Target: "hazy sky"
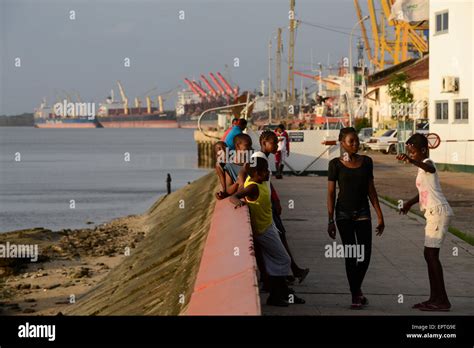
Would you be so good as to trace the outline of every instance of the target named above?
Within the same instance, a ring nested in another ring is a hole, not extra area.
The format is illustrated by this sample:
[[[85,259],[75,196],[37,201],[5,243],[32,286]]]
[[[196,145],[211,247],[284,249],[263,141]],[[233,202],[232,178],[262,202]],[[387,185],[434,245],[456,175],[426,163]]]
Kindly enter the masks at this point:
[[[240,86],[241,90],[259,88],[261,79],[268,79],[268,40],[277,27],[288,27],[289,0],[114,0],[56,0],[0,0],[0,114],[14,114],[33,111],[45,96],[50,104],[58,93],[63,99],[63,90],[69,92],[78,91],[84,101],[102,102],[114,87],[118,99],[117,80],[121,80],[130,100],[157,86],[155,95],[184,84],[183,77],[198,78],[200,74],[219,71]],[[349,35],[305,25],[298,27],[296,43],[296,70],[308,70],[312,48],[315,62],[328,63],[328,53],[333,66],[344,56],[348,56]],[[296,0],[296,18],[348,33],[357,20],[352,0]],[[284,58],[282,66],[282,87],[286,88],[287,33],[284,29]],[[124,67],[125,57],[130,58],[131,68]],[[239,58],[240,65],[237,69],[233,64],[235,56]],[[71,9],[76,12],[76,20],[69,19]],[[180,10],[185,11],[185,20],[178,19]],[[21,59],[21,67],[14,67],[17,56]],[[300,79],[296,77],[296,86],[300,87]],[[225,64],[230,67],[226,73]]]

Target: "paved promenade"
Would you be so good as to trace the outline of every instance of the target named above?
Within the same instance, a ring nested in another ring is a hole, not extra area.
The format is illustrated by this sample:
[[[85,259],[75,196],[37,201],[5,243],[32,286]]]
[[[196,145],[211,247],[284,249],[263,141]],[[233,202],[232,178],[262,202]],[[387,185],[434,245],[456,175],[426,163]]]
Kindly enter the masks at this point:
[[[384,234],[380,237],[373,235],[373,247],[371,263],[363,285],[363,290],[370,303],[366,309],[358,311],[349,309],[351,299],[342,258],[325,258],[325,246],[333,242],[326,233],[327,225],[326,192],[327,177],[305,177],[285,176],[283,180],[272,180],[281,198],[283,209],[282,218],[287,230],[289,242],[298,264],[302,267],[308,267],[312,270],[302,285],[293,285],[296,292],[307,301],[305,305],[292,305],[287,308],[274,307],[264,305],[268,294],[261,294],[262,310],[263,315],[430,315],[434,313],[410,309],[413,304],[427,299],[429,295],[429,287],[427,270],[423,254],[424,232],[424,219],[412,214],[401,216],[393,207],[382,203],[386,227]],[[474,247],[449,233],[441,250],[441,261],[443,265],[447,291],[453,307],[450,313],[434,312],[441,315],[474,315]],[[289,200],[294,201],[294,209],[289,208]],[[337,243],[341,242],[338,234]],[[374,218],[373,222],[374,228],[376,223]],[[371,216],[376,217],[375,212]]]

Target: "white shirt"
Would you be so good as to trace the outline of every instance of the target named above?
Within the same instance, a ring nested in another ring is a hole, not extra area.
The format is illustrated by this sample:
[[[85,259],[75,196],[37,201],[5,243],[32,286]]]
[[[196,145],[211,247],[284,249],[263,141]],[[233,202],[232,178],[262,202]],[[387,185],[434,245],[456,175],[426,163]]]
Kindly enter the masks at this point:
[[[452,210],[443,193],[439,181],[438,172],[432,173],[427,172],[420,168],[419,167],[416,179],[416,184],[419,194],[419,199],[420,211],[436,208],[436,213],[450,216],[454,215]],[[422,161],[425,163],[429,161],[436,169],[435,163],[430,159],[428,158]]]
[[[285,154],[286,154],[286,136],[285,138],[282,134],[281,136],[278,136],[278,141],[279,139],[278,146],[278,151],[280,151]]]

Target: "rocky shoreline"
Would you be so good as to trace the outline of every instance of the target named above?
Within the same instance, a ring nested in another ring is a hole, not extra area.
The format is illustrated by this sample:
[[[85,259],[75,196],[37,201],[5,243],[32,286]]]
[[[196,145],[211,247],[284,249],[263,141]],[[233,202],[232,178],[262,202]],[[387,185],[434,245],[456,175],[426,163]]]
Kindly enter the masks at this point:
[[[127,217],[116,219],[89,229],[65,229],[55,232],[42,228],[35,228],[5,233],[0,234],[0,244],[11,243],[27,245],[38,245],[38,259],[35,263],[26,258],[0,258],[0,315],[54,315],[61,314],[64,307],[74,302],[77,297],[82,295],[110,272],[144,238],[146,233],[141,224],[143,217],[131,215]]]

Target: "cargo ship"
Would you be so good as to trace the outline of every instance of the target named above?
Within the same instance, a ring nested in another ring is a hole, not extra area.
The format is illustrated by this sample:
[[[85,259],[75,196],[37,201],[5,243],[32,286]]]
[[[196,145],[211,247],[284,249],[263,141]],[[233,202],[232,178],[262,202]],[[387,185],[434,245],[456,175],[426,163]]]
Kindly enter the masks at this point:
[[[157,98],[157,106],[154,106],[150,96],[146,95],[146,107],[141,107],[141,101],[137,96],[135,99],[135,107],[128,107],[128,99],[121,83],[117,81],[122,100],[117,102],[114,98],[114,94],[113,90],[104,103],[99,104],[98,112],[96,117],[99,124],[105,128],[178,128],[178,124],[174,111],[163,111],[163,101],[160,95]]]
[[[44,99],[39,108],[35,110],[34,115],[34,127],[37,128],[100,128],[100,125],[95,118],[88,115],[81,115],[73,113],[65,116],[56,114],[52,107],[47,105],[46,101]]]
[[[175,116],[173,112],[160,112],[155,107],[150,110],[146,108],[133,108],[125,109],[122,107],[114,107],[113,103],[110,106],[102,105],[99,106],[99,111],[97,117],[98,123],[104,128],[178,128],[178,124]]]

